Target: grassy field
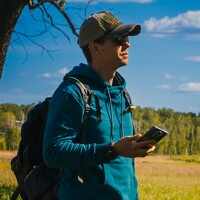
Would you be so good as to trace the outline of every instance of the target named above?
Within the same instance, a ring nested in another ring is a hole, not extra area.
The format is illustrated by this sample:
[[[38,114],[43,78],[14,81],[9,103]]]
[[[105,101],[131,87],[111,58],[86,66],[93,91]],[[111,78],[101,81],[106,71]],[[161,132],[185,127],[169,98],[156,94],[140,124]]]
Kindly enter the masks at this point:
[[[10,162],[11,158],[15,156],[16,154],[16,152],[0,152],[0,200],[9,200],[15,188],[17,183],[15,179],[14,175],[10,168]]]
[[[140,200],[200,200],[200,156],[178,156],[174,157],[164,156],[149,156],[145,158],[136,158],[136,171],[138,179],[139,185],[139,192]]]
[[[145,158],[136,158],[136,171],[138,179],[139,185],[139,194],[140,200],[200,200],[200,156],[177,156],[173,157],[167,156],[149,156]],[[12,193],[16,185],[16,181],[12,172],[10,169],[10,159],[17,153],[13,152],[0,152],[0,200],[9,200]]]

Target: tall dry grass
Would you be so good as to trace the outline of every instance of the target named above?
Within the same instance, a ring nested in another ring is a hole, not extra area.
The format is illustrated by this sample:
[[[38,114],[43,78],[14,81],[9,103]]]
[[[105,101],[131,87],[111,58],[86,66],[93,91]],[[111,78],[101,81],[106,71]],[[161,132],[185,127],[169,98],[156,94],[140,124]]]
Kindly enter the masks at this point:
[[[136,158],[136,171],[138,179],[139,185],[139,190],[140,200],[200,200],[200,165],[199,161],[200,157],[186,157],[187,158],[177,157],[172,158],[169,156],[149,156],[145,158]]]
[[[179,156],[172,157],[168,156],[148,156],[144,158],[136,158],[136,173],[138,178],[139,186],[139,194],[140,200],[200,200],[200,156],[191,156],[187,157]],[[16,185],[16,181],[13,173],[10,169],[10,162],[11,158],[15,156],[17,152],[0,152],[0,200],[9,200],[12,193]]]
[[[10,161],[16,154],[16,152],[2,151],[0,151],[0,183],[4,184],[15,185],[17,184],[16,180],[10,166]]]

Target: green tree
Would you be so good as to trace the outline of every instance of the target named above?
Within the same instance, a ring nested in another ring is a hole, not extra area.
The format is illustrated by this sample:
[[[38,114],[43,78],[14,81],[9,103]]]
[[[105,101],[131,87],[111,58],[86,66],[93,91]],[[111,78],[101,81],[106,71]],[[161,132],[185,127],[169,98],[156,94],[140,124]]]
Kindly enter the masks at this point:
[[[22,111],[20,107],[16,104],[8,103],[4,103],[6,104],[1,104],[0,107],[0,113],[9,112],[13,113],[15,115],[16,119],[21,120],[22,116],[22,112],[21,114]]]
[[[6,142],[5,133],[1,132],[0,133],[0,150],[6,150],[7,149],[6,146]]]
[[[5,133],[5,137],[3,137],[2,138],[2,143],[3,147],[1,148],[4,148],[4,138],[5,138],[6,145],[6,149],[9,150],[16,150],[18,146],[20,138],[20,128],[16,126],[16,119],[15,115],[11,112],[5,112],[1,114],[0,121],[0,126],[1,132]]]
[[[7,150],[17,150],[19,146],[20,138],[20,128],[18,127],[13,127],[15,128],[11,128],[7,130],[6,137],[6,144]]]

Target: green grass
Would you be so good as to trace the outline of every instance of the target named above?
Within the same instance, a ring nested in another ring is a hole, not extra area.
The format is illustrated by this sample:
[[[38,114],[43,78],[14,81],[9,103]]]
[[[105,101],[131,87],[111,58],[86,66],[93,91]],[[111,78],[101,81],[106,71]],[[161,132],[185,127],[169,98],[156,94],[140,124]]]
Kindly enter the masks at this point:
[[[14,191],[17,185],[17,183],[13,173],[10,168],[10,161],[13,156],[14,158],[15,152],[0,152],[0,200],[10,200],[10,198]],[[19,197],[18,199],[20,199]]]
[[[139,187],[139,191],[140,195],[139,195],[141,200],[199,200],[200,198],[200,187],[198,186],[194,187],[186,187],[169,185],[155,184],[148,183],[144,184],[140,184],[142,185]]]
[[[171,156],[171,159],[177,161],[184,161],[190,163],[199,163],[200,165],[200,155],[194,155],[192,156]]]
[[[140,200],[200,200],[200,156],[172,156],[174,157],[166,156],[149,156],[144,158],[136,158],[136,173],[138,178],[139,188],[138,190],[139,194]],[[0,200],[9,200],[17,184],[13,173],[10,169],[10,160],[16,153],[0,152]]]
[[[14,189],[15,191],[15,186],[7,184],[1,182],[0,185],[0,199],[3,200],[10,200],[11,195],[12,196]]]
[[[140,200],[200,200],[200,165],[198,161],[199,157],[188,157],[178,156],[174,157],[164,156],[148,156],[150,157],[136,159],[136,169],[139,185],[139,192]]]

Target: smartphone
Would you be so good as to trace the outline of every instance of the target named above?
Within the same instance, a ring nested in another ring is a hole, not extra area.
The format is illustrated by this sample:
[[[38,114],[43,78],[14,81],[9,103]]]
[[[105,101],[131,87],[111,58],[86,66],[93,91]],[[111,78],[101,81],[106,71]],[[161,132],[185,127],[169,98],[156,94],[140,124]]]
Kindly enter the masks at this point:
[[[168,132],[167,131],[160,128],[156,126],[152,126],[142,137],[137,140],[137,142],[139,142],[147,140],[156,140],[154,141],[158,142],[168,134]]]

